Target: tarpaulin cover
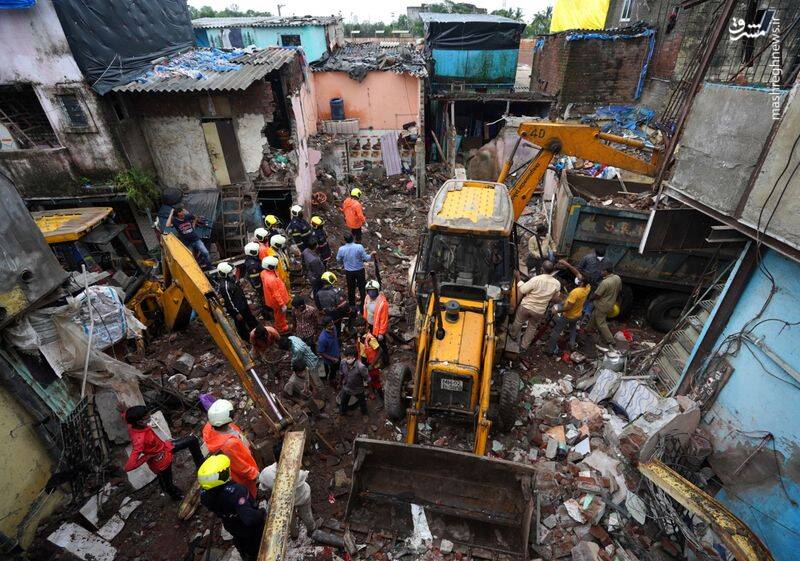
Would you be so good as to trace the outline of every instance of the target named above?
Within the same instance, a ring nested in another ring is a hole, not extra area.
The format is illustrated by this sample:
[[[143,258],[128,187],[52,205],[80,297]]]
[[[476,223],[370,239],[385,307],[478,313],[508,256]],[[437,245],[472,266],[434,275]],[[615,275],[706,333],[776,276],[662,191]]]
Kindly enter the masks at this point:
[[[103,95],[116,86],[126,84],[151,68],[152,61],[161,57],[174,55],[193,46],[194,36],[187,5],[185,0],[139,0],[135,2],[116,0],[56,0],[54,5],[75,59],[93,89]]]
[[[494,16],[443,14],[420,14],[425,26],[425,41],[426,49],[455,50],[495,50],[518,49],[522,33],[526,24],[511,19]]]
[[[0,10],[9,10],[29,8],[35,5],[36,0],[0,0]]]
[[[604,29],[610,0],[556,0],[553,10],[550,28],[550,34],[572,29]]]

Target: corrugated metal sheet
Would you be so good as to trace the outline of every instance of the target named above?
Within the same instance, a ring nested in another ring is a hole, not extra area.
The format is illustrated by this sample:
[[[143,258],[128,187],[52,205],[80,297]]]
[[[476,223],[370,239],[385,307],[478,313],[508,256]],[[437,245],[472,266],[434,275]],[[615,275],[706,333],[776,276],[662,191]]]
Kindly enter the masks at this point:
[[[259,17],[209,17],[199,18],[192,20],[193,27],[205,29],[216,28],[255,27],[296,27],[316,25],[325,25],[334,24],[340,22],[341,18],[332,16],[322,17],[305,16],[299,17]]]
[[[134,81],[122,86],[112,89],[117,92],[178,92],[244,90],[254,82],[265,77],[269,73],[281,67],[292,60],[298,53],[296,49],[284,47],[267,47],[231,60],[231,61],[242,65],[240,69],[220,72],[216,71],[203,71],[204,77],[199,79],[181,74],[176,74],[164,79],[158,79],[145,83]]]
[[[426,23],[431,22],[454,23],[493,23],[520,24],[520,22],[506,17],[487,14],[470,14],[442,13],[424,12],[419,14],[420,19]]]

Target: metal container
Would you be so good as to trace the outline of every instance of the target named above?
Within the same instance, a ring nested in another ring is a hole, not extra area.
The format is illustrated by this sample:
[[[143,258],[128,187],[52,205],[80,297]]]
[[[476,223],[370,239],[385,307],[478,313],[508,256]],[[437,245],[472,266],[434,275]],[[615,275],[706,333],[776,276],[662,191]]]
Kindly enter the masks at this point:
[[[610,351],[605,354],[601,363],[601,367],[616,372],[622,372],[624,367],[625,361],[624,357],[619,353],[614,351]]]

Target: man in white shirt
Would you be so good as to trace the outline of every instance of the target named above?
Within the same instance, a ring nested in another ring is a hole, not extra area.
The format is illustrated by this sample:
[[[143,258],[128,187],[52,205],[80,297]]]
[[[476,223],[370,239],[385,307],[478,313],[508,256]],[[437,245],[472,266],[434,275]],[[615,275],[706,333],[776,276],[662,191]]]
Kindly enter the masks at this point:
[[[300,470],[297,477],[295,489],[294,515],[292,519],[291,528],[291,536],[296,539],[299,534],[299,528],[297,522],[298,516],[306,528],[309,536],[315,531],[315,523],[311,505],[311,488],[307,481],[309,472],[306,470]],[[274,486],[279,460],[282,448],[282,442],[278,441],[273,447],[273,453],[275,462],[262,470],[258,477],[259,488],[263,491],[272,490]]]
[[[553,263],[546,259],[541,266],[542,273],[533,277],[526,282],[518,284],[518,290],[521,300],[516,311],[514,321],[509,329],[509,336],[516,341],[523,325],[527,322],[528,326],[520,342],[520,352],[525,352],[531,343],[539,325],[544,317],[550,303],[556,299],[560,292],[561,286],[560,282],[552,276],[554,269]]]

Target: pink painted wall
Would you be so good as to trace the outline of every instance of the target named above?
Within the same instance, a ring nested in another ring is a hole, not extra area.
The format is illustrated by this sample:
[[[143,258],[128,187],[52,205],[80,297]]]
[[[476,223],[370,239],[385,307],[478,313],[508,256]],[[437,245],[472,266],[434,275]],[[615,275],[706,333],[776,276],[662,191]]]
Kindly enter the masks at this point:
[[[297,144],[296,149],[298,170],[295,180],[296,204],[305,205],[308,212],[313,188],[313,184],[316,179],[315,165],[320,161],[321,155],[319,151],[308,146],[308,137],[317,133],[317,109],[314,96],[314,87],[312,76],[304,64],[305,79],[296,93],[290,97],[297,135]]]
[[[360,83],[352,79],[344,72],[313,72],[318,117],[323,120],[331,119],[330,99],[339,97],[344,100],[345,117],[350,118],[358,118],[360,129],[373,128],[377,130],[400,129],[404,123],[415,121],[419,122],[419,78],[408,74],[401,74],[385,71],[368,72],[365,79]]]

